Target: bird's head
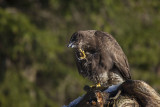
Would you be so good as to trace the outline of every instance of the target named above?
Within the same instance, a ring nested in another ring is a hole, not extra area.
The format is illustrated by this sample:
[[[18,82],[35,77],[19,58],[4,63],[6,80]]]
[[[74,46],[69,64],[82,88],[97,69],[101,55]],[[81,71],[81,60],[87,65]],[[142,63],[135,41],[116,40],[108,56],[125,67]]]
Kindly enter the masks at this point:
[[[81,59],[81,60],[86,58],[87,56],[87,54],[93,54],[96,50],[96,42],[94,34],[96,31],[94,30],[88,30],[86,31],[79,31],[74,33],[71,37],[70,41],[68,45],[68,47],[73,48],[75,48],[78,58]]]

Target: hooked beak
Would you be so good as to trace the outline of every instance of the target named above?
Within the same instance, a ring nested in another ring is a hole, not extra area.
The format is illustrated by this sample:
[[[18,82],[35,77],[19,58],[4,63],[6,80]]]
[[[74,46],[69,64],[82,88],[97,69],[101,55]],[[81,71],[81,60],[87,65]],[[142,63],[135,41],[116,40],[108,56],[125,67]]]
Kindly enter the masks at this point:
[[[69,43],[67,47],[72,48],[76,48],[78,46],[76,45],[72,42],[70,43]]]
[[[80,48],[76,47],[78,46],[74,43],[76,42],[72,42],[70,43],[69,43],[67,47],[72,48],[79,48],[76,50],[78,51],[77,58],[80,60],[86,59],[86,55],[84,50]]]

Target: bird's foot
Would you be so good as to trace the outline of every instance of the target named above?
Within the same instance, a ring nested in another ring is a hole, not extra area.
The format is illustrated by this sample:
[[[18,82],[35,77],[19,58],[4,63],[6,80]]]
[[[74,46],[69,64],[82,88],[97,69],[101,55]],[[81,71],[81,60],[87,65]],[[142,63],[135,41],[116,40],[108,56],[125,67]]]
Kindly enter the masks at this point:
[[[101,87],[101,84],[99,83],[95,85],[91,85],[90,88],[97,88]]]
[[[80,59],[83,60],[81,59],[86,59],[86,55],[84,51],[85,50],[79,49],[80,53]]]
[[[95,85],[97,86],[95,87],[101,87],[101,84],[99,83]]]

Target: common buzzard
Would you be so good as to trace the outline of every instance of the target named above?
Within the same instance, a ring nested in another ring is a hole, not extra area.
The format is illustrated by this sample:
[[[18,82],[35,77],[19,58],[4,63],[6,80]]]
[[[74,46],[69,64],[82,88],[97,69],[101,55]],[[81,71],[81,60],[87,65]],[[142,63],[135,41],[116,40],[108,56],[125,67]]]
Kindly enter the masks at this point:
[[[79,31],[74,33],[71,38],[69,43],[68,47],[74,48],[78,70],[81,75],[88,78],[90,80],[97,84],[104,86],[116,85],[121,83],[125,81],[126,80],[131,79],[130,72],[129,73],[130,70],[127,58],[116,40],[109,34],[105,32],[94,30],[88,30],[84,31]]]

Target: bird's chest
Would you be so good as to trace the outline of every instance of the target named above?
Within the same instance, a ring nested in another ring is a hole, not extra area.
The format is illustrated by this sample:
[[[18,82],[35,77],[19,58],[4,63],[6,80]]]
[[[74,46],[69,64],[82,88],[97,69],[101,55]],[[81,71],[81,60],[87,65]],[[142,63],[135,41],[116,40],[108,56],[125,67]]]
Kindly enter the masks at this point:
[[[80,73],[85,77],[86,77],[92,81],[96,83],[102,82],[106,82],[108,79],[108,73],[105,69],[105,67],[100,65],[99,62],[98,58],[94,58],[86,61],[81,61],[82,72]]]
[[[109,78],[108,76],[109,70],[112,66],[112,62],[110,61],[112,61],[108,55],[97,54],[93,54],[89,56],[88,55],[86,60],[82,60],[80,61],[81,69],[81,74],[85,77],[86,77],[90,80],[96,83],[100,83],[103,84],[107,82]],[[106,58],[103,58],[104,57]]]

